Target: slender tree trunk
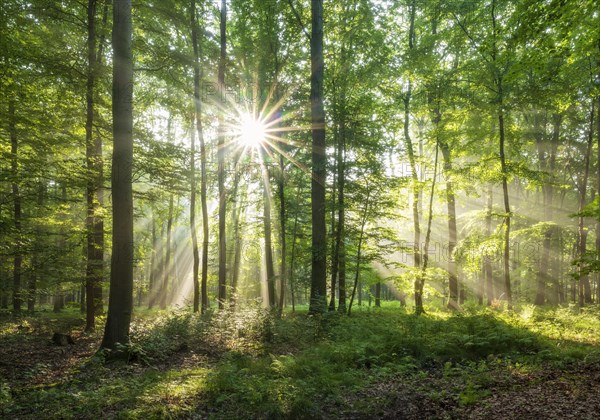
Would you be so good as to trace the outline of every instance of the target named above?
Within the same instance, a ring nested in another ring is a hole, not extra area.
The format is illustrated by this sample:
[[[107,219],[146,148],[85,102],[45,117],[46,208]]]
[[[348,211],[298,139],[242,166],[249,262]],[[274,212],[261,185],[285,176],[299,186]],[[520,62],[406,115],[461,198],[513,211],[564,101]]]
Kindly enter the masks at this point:
[[[226,202],[225,179],[225,132],[224,109],[219,110],[219,121],[218,148],[217,152],[218,160],[218,181],[219,203],[219,246],[218,287],[218,303],[219,309],[225,308],[226,292],[226,255],[227,251],[226,242]],[[226,30],[227,8],[227,0],[222,0],[221,4],[220,21],[220,57],[218,69],[218,77],[219,91],[221,95],[221,106],[224,108],[226,104],[225,96],[226,92],[225,82],[226,48]]]
[[[331,312],[336,310],[336,292],[338,272],[338,260],[337,233],[336,221],[337,197],[337,166],[338,162],[334,162],[333,175],[333,181],[331,195],[331,231],[332,241],[331,248],[332,252],[331,259],[331,274],[330,295],[329,306],[328,310]],[[336,155],[339,147],[339,131],[336,126],[334,129],[334,150]]]
[[[359,238],[357,248],[357,256],[356,263],[354,284],[350,300],[348,307],[348,315],[351,315],[352,306],[356,294],[360,276],[360,268],[362,253],[362,246],[364,234],[364,230],[368,216],[369,207],[370,203],[370,195],[371,191],[370,188],[367,188],[367,194],[363,211],[363,217],[361,223]],[[360,298],[361,290],[359,290],[359,300]]]
[[[585,225],[585,217],[581,214],[586,204],[586,196],[589,176],[591,155],[592,152],[593,140],[595,103],[593,100],[590,115],[590,126],[584,159],[584,175],[579,190],[580,194],[578,210],[580,214],[578,221],[578,257],[580,261],[586,254],[587,231]],[[579,307],[583,307],[587,303],[591,303],[591,289],[589,280],[589,276],[584,270],[584,264],[581,260],[578,265],[578,301]]]
[[[230,284],[228,298],[229,304],[232,309],[236,307],[237,291],[237,287],[239,276],[239,271],[241,252],[241,246],[242,240],[239,227],[240,221],[240,215],[242,211],[242,200],[239,188],[240,178],[239,155],[235,157],[233,184],[233,188],[231,196],[233,205],[232,206],[232,239],[230,242],[230,255],[233,254],[233,258],[228,261],[229,266],[228,271],[230,275]]]
[[[417,316],[425,313],[422,299],[425,280],[427,273],[429,254],[428,250],[429,248],[431,236],[431,230],[433,211],[433,199],[435,191],[438,164],[439,146],[439,141],[436,137],[436,144],[434,164],[434,170],[429,200],[428,217],[426,234],[422,264],[420,271],[420,273],[415,281],[415,312]]]
[[[274,308],[276,303],[275,294],[275,275],[272,242],[271,204],[270,183],[270,179],[265,160],[264,151],[262,154],[261,167],[263,182],[263,220],[265,249],[265,257],[267,280],[268,303],[270,308]]]
[[[104,280],[104,255],[105,249],[104,226],[104,217],[102,211],[95,211],[93,231],[94,231],[96,248],[94,249],[98,254],[93,257],[98,261],[99,268],[98,277],[94,283],[94,312],[97,317],[104,314],[103,284]],[[104,207],[104,179],[103,140],[98,130],[96,134],[93,138],[93,150],[95,170],[96,198],[94,202],[99,210]],[[97,43],[97,54],[95,62],[96,72],[99,72],[104,57],[105,37],[105,32],[107,31],[109,6],[110,0],[103,0],[101,34]],[[96,119],[95,111],[92,118]]]
[[[287,267],[286,266],[286,220],[287,216],[286,212],[285,189],[285,177],[284,179],[285,170],[284,157],[280,153],[279,160],[280,175],[278,185],[278,193],[280,205],[280,235],[281,257],[280,267],[279,302],[279,316],[281,316],[285,302],[286,274]]]
[[[195,114],[196,130],[200,147],[200,167],[201,177],[200,194],[202,217],[202,245],[201,268],[201,280],[200,284],[201,294],[201,312],[204,313],[208,308],[208,287],[207,283],[208,273],[208,258],[209,230],[207,200],[207,183],[206,164],[207,160],[205,143],[203,134],[202,115],[202,104],[200,96],[200,83],[201,77],[200,54],[201,43],[198,39],[198,26],[195,1],[192,0],[192,39],[194,54],[194,96]]]
[[[103,279],[104,251],[104,232],[103,219],[100,214],[101,192],[103,177],[102,142],[99,136],[93,137],[95,112],[94,93],[95,82],[98,69],[98,60],[96,43],[96,14],[97,0],[88,0],[87,14],[88,34],[87,44],[88,62],[88,69],[86,91],[87,112],[86,117],[86,164],[88,175],[86,196],[87,202],[87,216],[86,220],[87,238],[86,296],[86,332],[95,329],[95,316],[102,304],[101,284]],[[99,296],[95,292],[100,288]]]
[[[196,171],[195,167],[196,151],[195,140],[194,125],[192,122],[191,131],[191,143],[190,186],[191,190],[190,199],[190,226],[192,243],[193,263],[192,277],[193,287],[193,313],[199,312],[200,306],[200,290],[198,281],[199,267],[199,252],[196,221]]]
[[[458,280],[456,270],[456,263],[454,259],[453,254],[457,241],[456,209],[454,189],[452,181],[449,175],[446,182],[446,194],[448,218],[448,262],[447,266],[449,285],[449,293],[448,308],[455,310],[459,308],[458,303]],[[448,174],[452,173],[452,167],[451,152],[449,146],[446,142],[440,141],[439,144],[444,161],[444,171]],[[439,126],[439,121],[442,117],[438,115],[436,126]]]
[[[86,287],[85,282],[84,280],[81,284],[80,291],[80,297],[79,301],[80,305],[80,313],[85,314],[86,310]]]
[[[166,243],[165,245],[166,253],[164,266],[163,281],[160,292],[160,309],[166,309],[168,300],[169,291],[170,275],[172,271],[171,257],[172,245],[171,237],[172,233],[173,216],[174,206],[174,197],[171,193],[169,201],[169,209],[167,221]]]
[[[235,306],[237,298],[237,289],[239,281],[239,276],[241,260],[241,252],[243,245],[243,238],[240,232],[240,221],[242,210],[242,204],[238,202],[236,198],[234,209],[233,221],[234,225],[233,229],[234,233],[234,246],[235,246],[231,277],[231,288],[230,301],[232,306]],[[235,195],[237,198],[237,193]]]
[[[412,84],[409,78],[408,84],[408,88],[404,98],[404,140],[408,155],[411,172],[413,196],[412,210],[413,216],[414,239],[413,250],[413,265],[418,271],[421,266],[421,237],[419,209],[420,209],[420,185],[413,144],[410,135],[410,104],[412,93]],[[408,48],[412,51],[414,47],[415,33],[414,29],[416,8],[416,1],[412,0],[410,8],[410,23],[408,37]],[[420,282],[418,277],[415,281],[415,303],[416,307],[420,306],[418,300],[418,292],[416,289]]]
[[[60,283],[57,283],[55,293],[53,297],[53,312],[58,313],[64,308],[65,300],[63,291],[61,290]],[[66,252],[66,238],[67,234],[64,226],[61,226],[59,233],[59,238],[58,242],[57,247],[62,253]],[[61,202],[66,208],[67,204],[67,191],[66,186],[63,182],[61,185]],[[62,221],[66,221],[68,216],[66,211],[62,211],[60,216]]]
[[[505,149],[504,106],[503,76],[495,73],[500,72],[494,68],[493,75],[497,96],[497,103],[499,138],[499,158],[501,166],[502,183],[504,204],[505,213],[504,218],[504,239],[503,254],[504,276],[504,292],[508,305],[508,309],[512,309],[512,297],[510,273],[510,242],[511,214],[508,189],[508,169],[506,164]],[[492,0],[491,9],[492,31],[493,40],[491,58],[495,67],[497,62],[498,48],[497,41],[498,31],[496,21],[496,0]]]
[[[134,253],[133,230],[132,166],[133,160],[133,120],[132,107],[133,65],[131,43],[132,33],[131,0],[113,0],[113,30],[112,34],[113,54],[113,98],[112,107],[114,140],[113,145],[112,178],[113,213],[113,235],[108,315],[101,347],[115,349],[117,343],[125,344],[129,343],[129,332],[133,303],[133,257]]]
[[[600,195],[600,96],[598,99],[597,117],[596,121],[597,127],[597,187]],[[600,260],[600,220],[597,220],[596,225],[596,240],[595,242],[597,258]],[[596,281],[597,279],[596,290],[596,303],[600,305],[600,275],[598,275]],[[600,53],[600,38],[598,41],[598,48]],[[598,62],[598,68],[600,68],[600,59]]]
[[[508,175],[507,170],[504,147],[505,142],[504,119],[503,111],[501,109],[498,116],[499,121],[500,143],[500,156],[502,176],[502,183],[505,212],[504,221],[505,226],[504,235],[504,246],[503,250],[504,254],[503,258],[504,266],[504,290],[506,299],[508,303],[508,308],[512,310],[512,298],[510,274],[510,239],[511,213],[509,201],[508,185],[507,180]]]
[[[381,282],[377,282],[375,285],[375,306],[377,307],[381,307]]]
[[[324,313],[327,307],[326,294],[326,249],[325,196],[326,170],[325,116],[323,100],[324,67],[323,48],[323,0],[311,0],[312,31],[310,44],[311,56],[311,110],[312,132],[312,170],[313,174],[311,184],[312,228],[312,261],[311,280],[310,313]]]
[[[554,127],[549,149],[546,145],[544,133],[541,131],[539,121],[536,124],[536,132],[539,158],[540,164],[540,170],[549,172],[550,180],[546,184],[542,186],[544,214],[544,220],[548,222],[552,221],[553,189],[553,181],[556,151],[558,140],[558,133],[560,121],[553,123]],[[549,269],[551,253],[551,244],[553,229],[547,228],[544,233],[543,247],[537,281],[537,289],[535,301],[535,305],[543,305],[546,301],[546,288],[549,281]]]
[[[290,273],[289,277],[290,283],[290,290],[291,298],[292,312],[295,312],[295,286],[294,282],[296,249],[297,231],[299,214],[299,210],[296,210],[295,214],[294,223],[292,234],[292,242],[290,268]],[[301,191],[298,191],[298,196],[300,197],[302,196]]]
[[[487,301],[487,305],[491,306],[494,299],[495,298],[493,269],[490,255],[486,253],[483,258],[486,288]],[[493,188],[491,182],[488,186],[486,208],[485,224],[486,228],[486,236],[487,238],[491,237],[492,210],[493,200]]]
[[[36,300],[37,288],[37,281],[38,271],[40,267],[40,255],[43,245],[39,243],[40,239],[42,236],[42,230],[38,222],[38,225],[35,230],[36,236],[39,239],[33,245],[31,260],[31,267],[29,275],[28,283],[27,304],[29,313],[34,313]],[[39,182],[38,187],[37,205],[39,214],[38,217],[41,217],[46,192],[46,188],[44,182]]]
[[[198,237],[195,224],[196,216],[196,179],[195,174],[196,170],[195,157],[196,146],[193,142],[192,163],[192,190],[194,211],[190,207],[190,212],[194,217],[192,243],[194,258],[194,270],[193,274],[194,288],[194,312],[198,312],[200,305],[203,314],[206,309],[208,298],[206,289],[208,262],[208,212],[206,204],[206,153],[204,143],[204,134],[202,128],[202,103],[200,100],[200,44],[198,37],[198,21],[196,13],[196,0],[191,0],[190,9],[190,16],[192,31],[192,47],[194,51],[194,116],[196,131],[200,145],[200,199],[202,210],[202,276],[201,285],[198,285],[198,264],[200,263],[198,252]]]
[[[156,257],[157,249],[156,222],[153,214],[151,223],[152,225],[151,232],[152,248],[150,262],[149,286],[148,289],[149,290],[148,297],[148,308],[150,309],[153,307],[155,300],[157,285],[157,277],[156,279],[157,265]]]
[[[23,257],[22,254],[22,241],[21,202],[19,182],[18,156],[19,148],[16,126],[15,98],[9,98],[9,133],[11,144],[11,167],[13,179],[12,182],[12,187],[14,211],[13,213],[14,217],[15,235],[16,235],[13,265],[13,311],[18,314],[21,310],[22,299],[21,292],[21,277]]]
[[[346,272],[345,223],[345,187],[346,181],[345,177],[346,157],[347,132],[345,118],[341,123],[339,152],[337,157],[338,161],[338,226],[336,242],[338,265],[338,288],[339,292],[338,303],[338,312],[342,313],[346,313]]]

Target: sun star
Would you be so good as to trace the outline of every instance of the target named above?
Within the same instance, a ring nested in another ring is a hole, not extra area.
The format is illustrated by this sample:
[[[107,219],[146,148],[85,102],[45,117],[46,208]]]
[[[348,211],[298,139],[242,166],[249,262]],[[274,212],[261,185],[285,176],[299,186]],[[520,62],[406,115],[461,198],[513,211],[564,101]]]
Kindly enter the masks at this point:
[[[240,119],[239,126],[239,133],[238,140],[243,147],[252,148],[256,148],[262,144],[265,140],[267,135],[267,130],[264,123],[250,114],[243,114]]]

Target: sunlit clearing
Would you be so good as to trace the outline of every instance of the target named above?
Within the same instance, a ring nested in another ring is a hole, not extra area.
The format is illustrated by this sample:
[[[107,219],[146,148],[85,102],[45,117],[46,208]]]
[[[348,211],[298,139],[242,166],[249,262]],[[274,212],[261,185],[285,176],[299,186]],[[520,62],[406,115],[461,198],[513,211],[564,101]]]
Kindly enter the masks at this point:
[[[260,120],[249,114],[242,114],[240,120],[238,141],[241,143],[243,147],[252,148],[256,148],[265,141],[267,134],[267,129],[264,123]]]

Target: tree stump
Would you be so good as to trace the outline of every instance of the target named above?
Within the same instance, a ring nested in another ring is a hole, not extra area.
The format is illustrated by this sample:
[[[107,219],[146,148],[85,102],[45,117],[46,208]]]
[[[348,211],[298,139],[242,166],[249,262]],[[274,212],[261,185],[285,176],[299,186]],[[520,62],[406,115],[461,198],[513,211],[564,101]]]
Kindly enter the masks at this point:
[[[52,342],[57,345],[60,346],[74,345],[74,341],[73,339],[70,335],[61,333],[55,332],[52,338]]]

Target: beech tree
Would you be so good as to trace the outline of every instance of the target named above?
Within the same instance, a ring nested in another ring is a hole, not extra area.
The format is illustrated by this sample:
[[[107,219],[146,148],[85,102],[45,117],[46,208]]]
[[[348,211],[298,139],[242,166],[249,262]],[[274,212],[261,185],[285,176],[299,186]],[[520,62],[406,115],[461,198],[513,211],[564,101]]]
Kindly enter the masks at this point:
[[[112,42],[114,58],[113,69],[113,153],[112,164],[113,232],[108,314],[101,347],[114,350],[118,349],[117,344],[125,345],[129,343],[129,330],[133,306],[133,203],[132,190],[133,140],[133,80],[131,0],[113,0],[113,21]]]

